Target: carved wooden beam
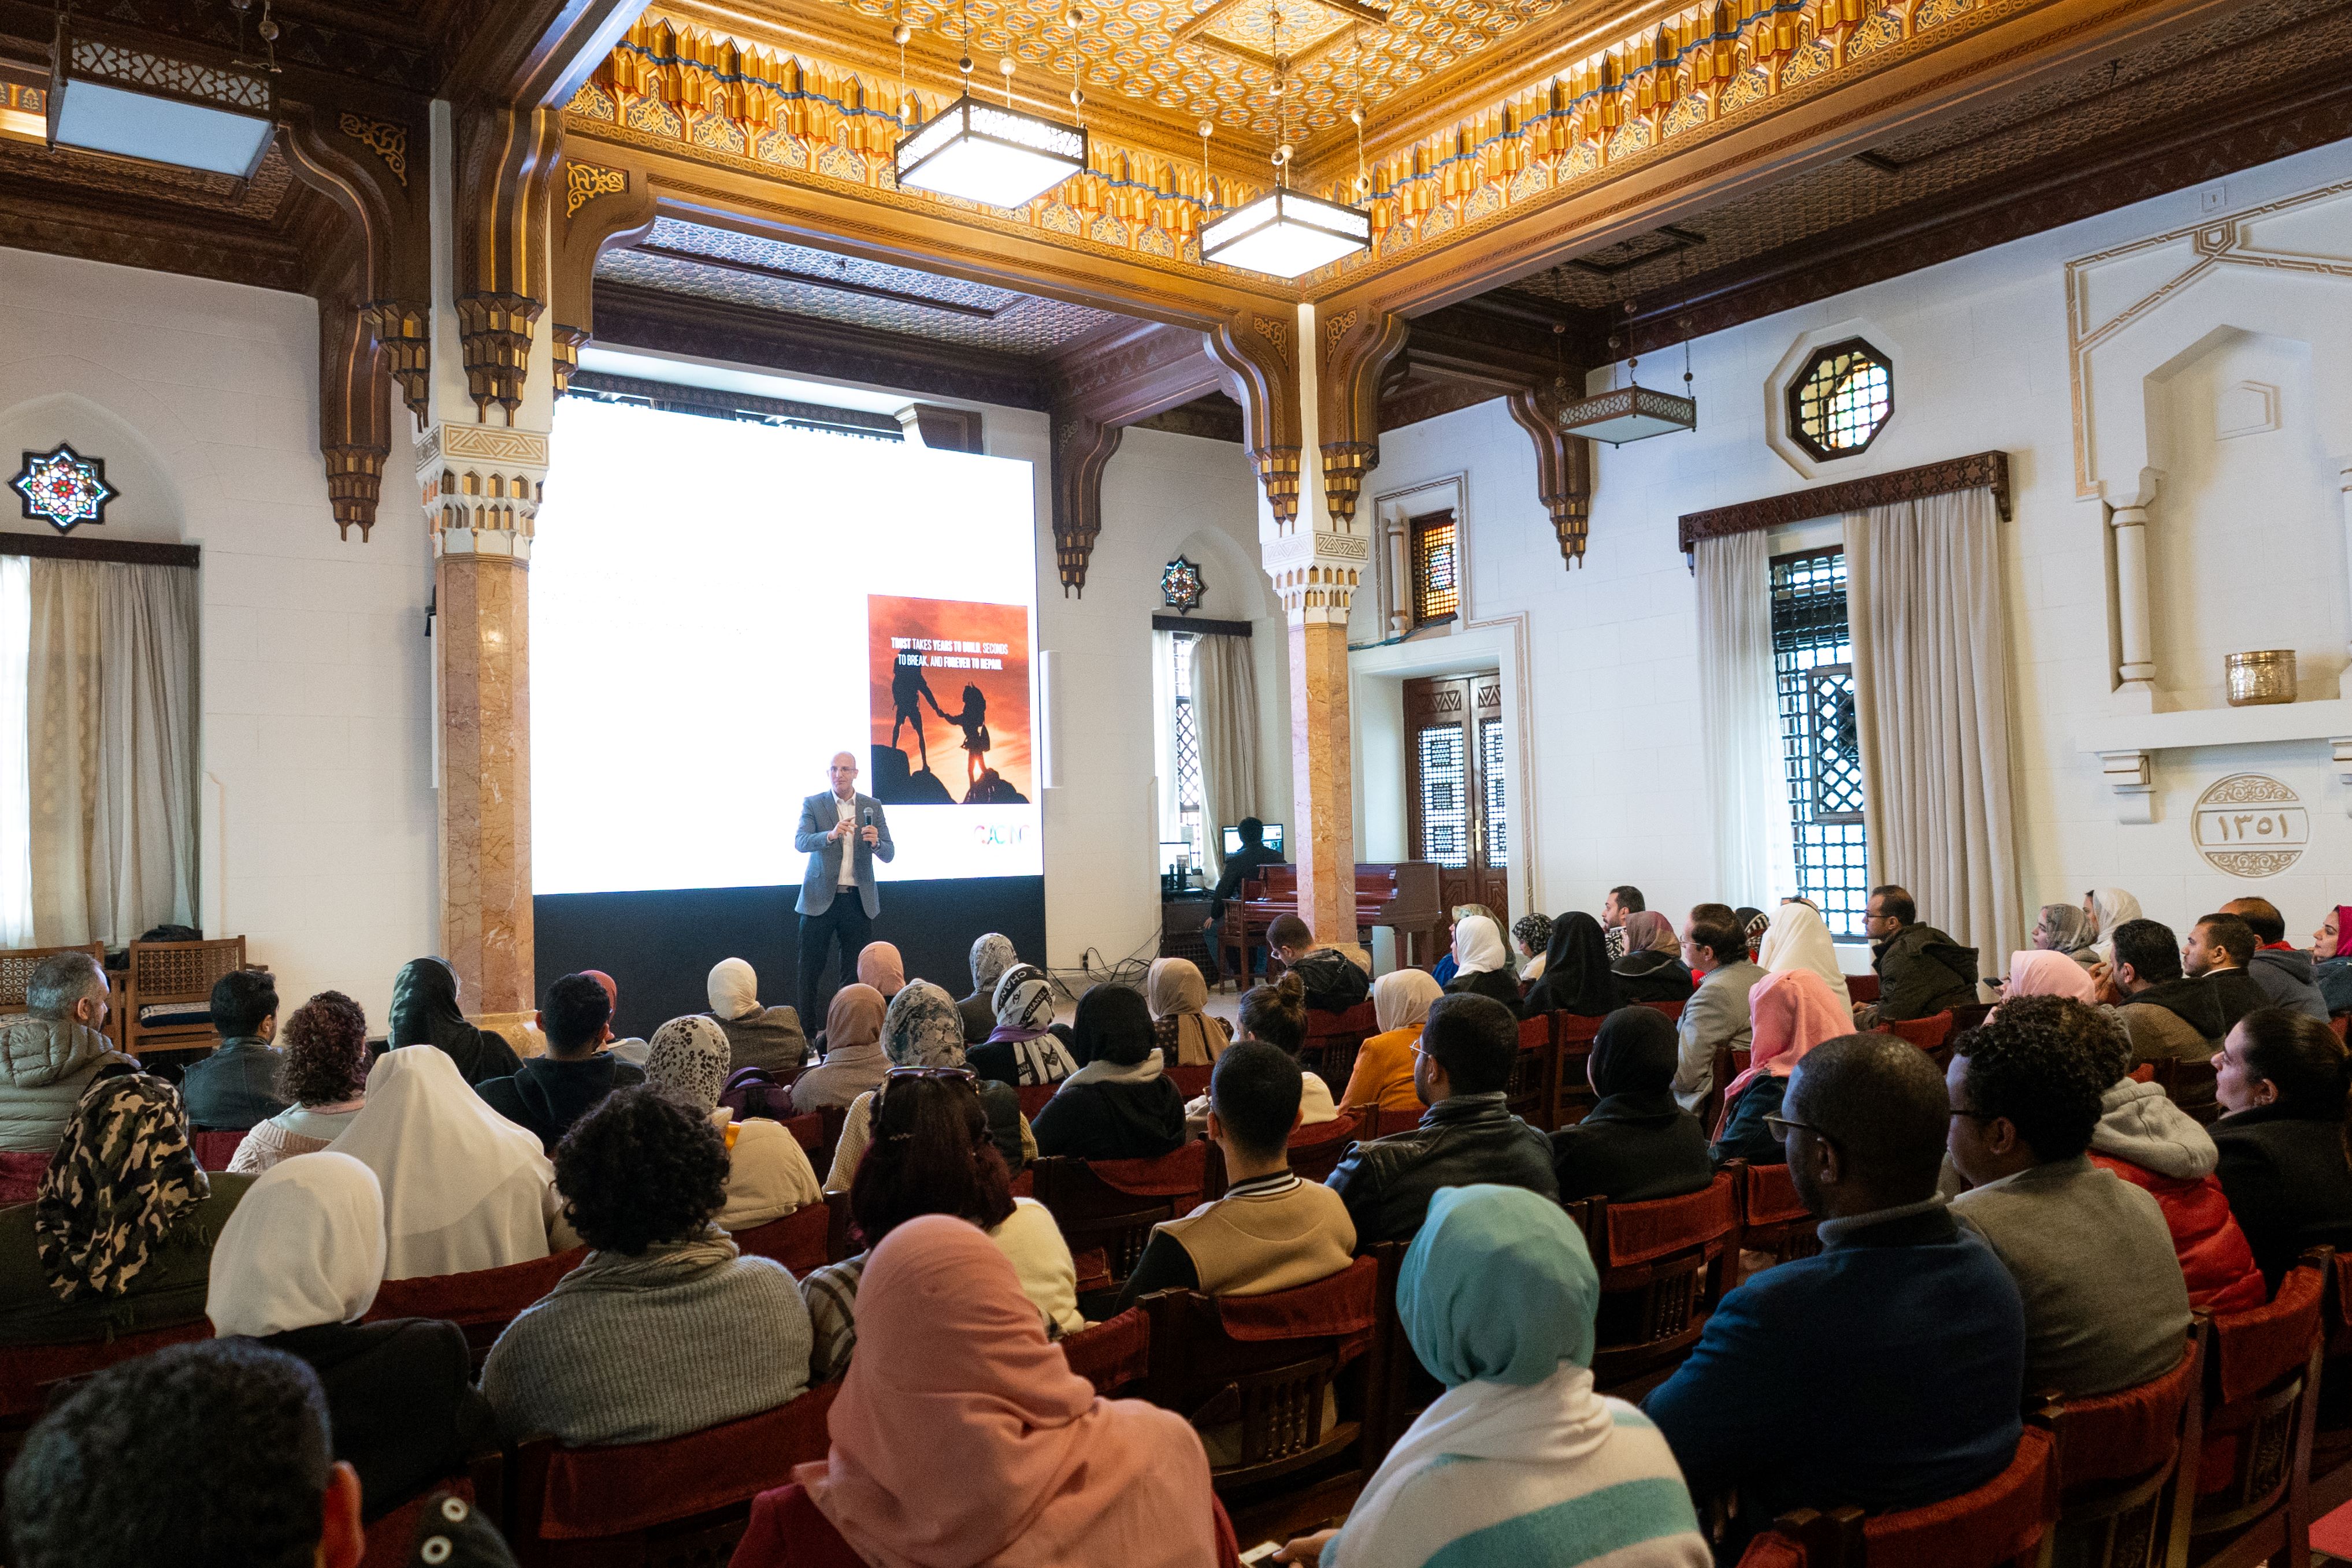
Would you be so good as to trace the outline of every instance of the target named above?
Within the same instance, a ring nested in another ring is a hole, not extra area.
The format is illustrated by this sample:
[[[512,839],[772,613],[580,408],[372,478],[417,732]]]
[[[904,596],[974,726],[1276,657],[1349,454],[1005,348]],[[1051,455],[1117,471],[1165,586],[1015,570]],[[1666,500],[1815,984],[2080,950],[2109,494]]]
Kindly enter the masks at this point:
[[[458,0],[442,42],[449,64],[439,95],[459,104],[488,103],[562,109],[648,6],[647,0]]]
[[[561,214],[550,214],[556,242],[551,278],[551,348],[556,394],[562,396],[578,364],[580,351],[592,339],[594,327],[594,267],[604,250],[634,244],[650,231],[655,220],[654,199],[642,179],[621,168],[611,168],[567,156],[552,199],[561,204]]]
[[[1230,373],[1229,392],[1243,408],[1246,446],[1277,524],[1286,530],[1296,524],[1299,502],[1299,469],[1303,427],[1295,310],[1252,311],[1220,321],[1209,335],[1209,349]]]
[[[983,414],[979,411],[918,402],[907,405],[898,415],[902,429],[928,449],[979,455],[985,451]]]
[[[1318,312],[1318,429],[1326,507],[1333,521],[1343,528],[1351,527],[1364,475],[1378,464],[1379,397],[1391,363],[1405,345],[1410,325],[1401,314],[1369,298]]]
[[[1051,417],[1053,521],[1058,568],[1065,595],[1082,594],[1092,549],[1100,530],[1100,489],[1103,469],[1120,444],[1122,426],[1057,406]]]
[[[457,116],[456,299],[464,366],[478,421],[486,423],[490,404],[499,405],[509,426],[521,400],[534,332],[548,303],[550,265],[547,250],[551,193],[561,155],[563,123],[560,110],[479,105]]]
[[[426,127],[418,109],[388,102],[331,110],[285,104],[283,141],[297,176],[341,214],[342,237],[354,246],[358,271],[351,288],[376,347],[383,350],[376,371],[397,382],[420,431],[425,427],[430,374],[432,293]]]
[[[1048,366],[1049,389],[1055,404],[1123,426],[1181,405],[1226,385],[1225,371],[1210,351],[1202,332],[1184,327],[1139,320],[1058,353]]]
[[[1555,384],[1525,388],[1509,394],[1507,407],[1512,418],[1533,440],[1538,460],[1538,495],[1551,519],[1564,562],[1571,568],[1581,566],[1588,534],[1591,490],[1590,442],[1565,433],[1559,424],[1559,407],[1567,401],[1566,389]],[[1580,392],[1581,378],[1572,384]]]
[[[366,542],[376,521],[383,472],[390,451],[390,381],[366,309],[347,295],[329,292],[320,298],[320,442],[332,513],[341,538],[346,538],[354,524]]]

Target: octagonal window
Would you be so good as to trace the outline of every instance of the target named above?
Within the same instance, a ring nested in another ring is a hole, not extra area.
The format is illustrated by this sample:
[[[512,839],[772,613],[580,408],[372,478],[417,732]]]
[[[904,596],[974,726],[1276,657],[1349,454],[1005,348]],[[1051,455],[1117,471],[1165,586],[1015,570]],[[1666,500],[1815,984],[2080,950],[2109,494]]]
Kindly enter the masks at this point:
[[[1852,339],[1815,351],[1789,387],[1789,426],[1791,436],[1814,458],[1824,461],[1864,452],[1888,421],[1893,408],[1892,366],[1886,357],[1862,339]]]

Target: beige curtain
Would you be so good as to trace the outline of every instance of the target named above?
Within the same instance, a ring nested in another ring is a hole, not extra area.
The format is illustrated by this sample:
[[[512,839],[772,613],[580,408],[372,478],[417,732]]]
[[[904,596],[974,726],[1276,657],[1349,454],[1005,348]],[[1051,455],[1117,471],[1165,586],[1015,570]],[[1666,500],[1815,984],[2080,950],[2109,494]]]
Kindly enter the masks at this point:
[[[1782,760],[1772,637],[1769,548],[1765,531],[1697,539],[1694,552],[1703,767],[1715,852],[1717,895],[1736,905],[1771,909],[1776,892],[1794,893],[1793,848]]]
[[[1980,974],[2000,975],[2024,936],[2012,805],[2004,585],[1998,517],[1990,492],[1980,488],[1910,501],[1846,517],[1844,530],[1859,737],[1865,778],[1865,814],[1874,880],[1901,883],[1914,894],[1922,920],[1979,949]]]
[[[194,925],[196,906],[196,573],[185,568],[40,560],[32,563],[28,712],[35,939],[43,946],[100,941],[120,947],[160,923]]]
[[[1250,639],[1225,635],[1202,635],[1192,643],[1191,691],[1200,736],[1204,837],[1211,874],[1223,873],[1222,828],[1260,810],[1257,709],[1253,650]]]

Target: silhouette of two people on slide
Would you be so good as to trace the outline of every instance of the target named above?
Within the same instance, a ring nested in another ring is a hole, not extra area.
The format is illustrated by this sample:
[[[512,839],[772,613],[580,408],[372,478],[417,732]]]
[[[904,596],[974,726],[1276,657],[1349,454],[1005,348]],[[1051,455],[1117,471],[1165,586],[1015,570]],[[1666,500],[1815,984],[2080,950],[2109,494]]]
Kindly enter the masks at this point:
[[[967,789],[964,803],[1017,802],[1022,800],[984,760],[992,742],[986,724],[987,698],[976,685],[967,684],[962,694],[963,707],[953,715],[942,708],[929,687],[919,654],[901,654],[895,665],[891,688],[895,713],[889,748],[896,753],[901,730],[910,725],[917,739],[922,772],[930,775],[922,707],[926,702],[940,719],[961,731],[967,758]]]

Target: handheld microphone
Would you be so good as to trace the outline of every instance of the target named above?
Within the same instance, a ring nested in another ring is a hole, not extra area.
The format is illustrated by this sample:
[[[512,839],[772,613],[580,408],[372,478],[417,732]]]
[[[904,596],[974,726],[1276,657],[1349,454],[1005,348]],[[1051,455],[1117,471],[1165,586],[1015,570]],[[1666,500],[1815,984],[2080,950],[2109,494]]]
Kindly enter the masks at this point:
[[[861,826],[872,826],[872,808],[866,808],[861,810]]]

